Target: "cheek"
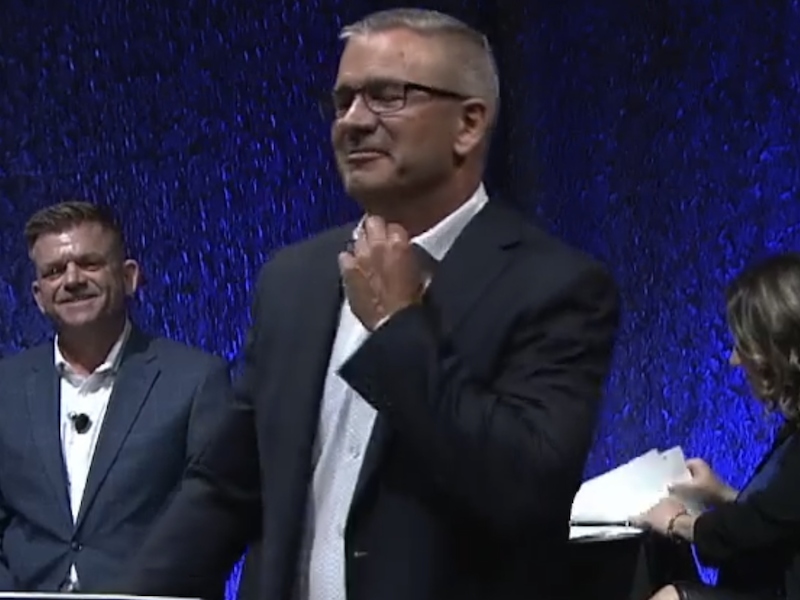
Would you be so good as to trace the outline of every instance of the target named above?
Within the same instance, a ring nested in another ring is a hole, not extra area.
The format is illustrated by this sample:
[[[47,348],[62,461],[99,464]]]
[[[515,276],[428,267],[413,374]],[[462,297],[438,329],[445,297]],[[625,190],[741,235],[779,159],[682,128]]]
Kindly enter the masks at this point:
[[[404,146],[414,151],[420,152],[430,157],[444,157],[448,155],[448,151],[452,149],[453,139],[452,132],[448,130],[446,122],[442,116],[442,120],[436,121],[432,120],[417,124],[412,128],[398,133],[398,137],[402,142]]]
[[[44,285],[40,285],[37,292],[34,295],[36,303],[40,310],[47,313],[50,313],[58,310],[58,306],[55,300],[56,295],[58,290],[57,286]]]
[[[397,162],[401,165],[414,165],[415,170],[422,172],[439,171],[448,166],[452,148],[448,144],[448,140],[435,128],[430,129],[404,133],[398,137],[395,147],[398,153]]]
[[[331,144],[337,155],[342,148],[345,136],[340,127],[334,124],[331,129],[331,137],[330,135]]]
[[[100,293],[106,296],[113,296],[117,291],[119,287],[123,285],[121,281],[117,281],[114,277],[94,275],[87,278],[89,285],[96,293]]]
[[[45,303],[52,304],[57,293],[59,288],[58,285],[44,283],[38,286],[38,292],[35,294],[37,298],[41,303]]]

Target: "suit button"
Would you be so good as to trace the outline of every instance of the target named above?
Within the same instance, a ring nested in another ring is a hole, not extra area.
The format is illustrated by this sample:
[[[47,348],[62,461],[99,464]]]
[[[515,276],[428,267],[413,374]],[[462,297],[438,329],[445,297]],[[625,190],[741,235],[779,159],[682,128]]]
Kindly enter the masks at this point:
[[[83,548],[82,544],[74,540],[71,544],[71,549],[76,552],[80,552]]]

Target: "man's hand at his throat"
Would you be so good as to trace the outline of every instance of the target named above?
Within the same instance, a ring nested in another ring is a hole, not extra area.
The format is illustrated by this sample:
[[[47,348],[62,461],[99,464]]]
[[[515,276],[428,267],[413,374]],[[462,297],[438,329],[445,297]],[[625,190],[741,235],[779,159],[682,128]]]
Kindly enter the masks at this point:
[[[374,331],[376,327],[404,308],[420,302],[424,289],[425,277],[407,232],[399,225],[386,223],[381,217],[368,216],[359,230],[352,251],[339,253],[339,265],[345,293],[353,313],[369,331]]]

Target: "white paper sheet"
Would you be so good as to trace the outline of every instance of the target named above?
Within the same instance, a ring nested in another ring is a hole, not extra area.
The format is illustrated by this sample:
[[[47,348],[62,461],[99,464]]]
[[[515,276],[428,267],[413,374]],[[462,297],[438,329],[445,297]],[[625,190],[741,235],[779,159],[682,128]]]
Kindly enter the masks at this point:
[[[575,542],[588,542],[614,540],[637,536],[643,533],[641,529],[634,527],[610,526],[585,526],[576,527],[574,526],[570,528],[570,541]]]
[[[663,452],[653,449],[614,469],[584,482],[574,500],[572,510],[570,539],[613,539],[635,535],[640,529],[620,525],[635,516],[645,512],[659,501],[669,495],[669,487],[673,484],[690,478],[682,448],[675,447]],[[575,526],[574,522],[589,522],[592,526]],[[693,511],[697,506],[689,506]],[[600,523],[609,523],[605,527]]]

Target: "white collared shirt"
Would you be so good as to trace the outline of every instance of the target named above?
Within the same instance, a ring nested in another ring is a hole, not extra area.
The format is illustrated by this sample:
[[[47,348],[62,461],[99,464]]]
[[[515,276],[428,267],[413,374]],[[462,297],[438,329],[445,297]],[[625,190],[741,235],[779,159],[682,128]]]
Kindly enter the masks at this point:
[[[68,363],[59,349],[58,338],[54,340],[54,359],[60,382],[60,425],[62,449],[67,474],[71,513],[75,522],[78,516],[89,471],[106,412],[121,358],[123,348],[130,334],[131,324],[127,321],[123,333],[113,346],[103,363],[89,375],[78,374]],[[73,419],[74,415],[85,414],[89,419],[88,429],[83,433],[77,432]],[[71,569],[70,577],[73,583],[78,583],[77,574],[74,564]]]
[[[353,314],[345,299],[340,314],[340,319],[325,380],[314,452],[314,469],[299,568],[299,578],[296,597],[300,600],[346,600],[344,535],[345,526],[364,455],[372,432],[376,411],[338,376],[339,368],[367,338],[368,332]],[[438,224],[410,241],[426,250],[437,262],[442,260],[464,228],[486,204],[488,199],[484,186],[480,185],[471,198]]]

